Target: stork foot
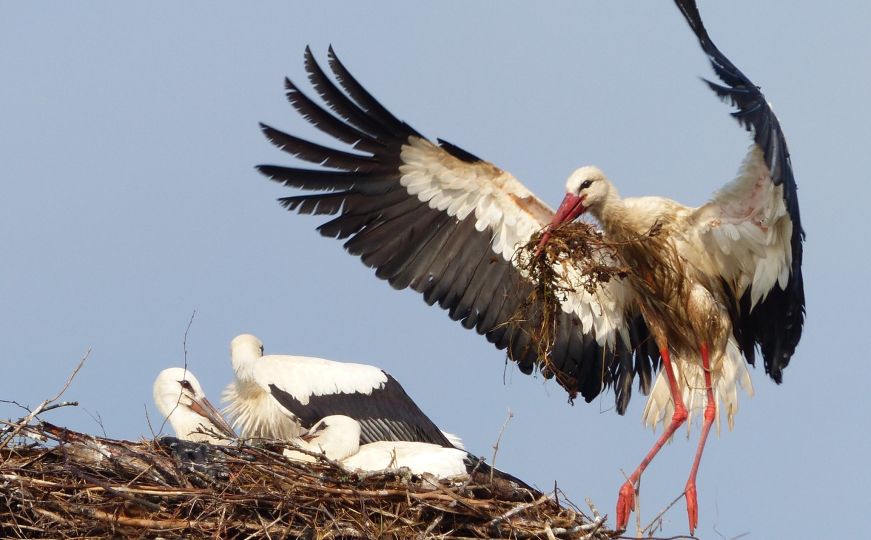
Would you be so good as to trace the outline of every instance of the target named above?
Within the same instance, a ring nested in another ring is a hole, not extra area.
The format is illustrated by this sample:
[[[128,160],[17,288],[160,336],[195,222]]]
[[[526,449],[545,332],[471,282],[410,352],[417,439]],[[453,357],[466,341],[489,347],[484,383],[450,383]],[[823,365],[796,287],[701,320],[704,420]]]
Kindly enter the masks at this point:
[[[616,530],[621,531],[626,529],[631,512],[635,509],[636,495],[636,491],[631,481],[627,480],[620,489],[618,497],[616,512],[617,519],[616,526]]]
[[[695,482],[690,482],[686,484],[685,495],[686,501],[690,536],[694,535],[694,531],[698,524],[698,509],[697,492]]]

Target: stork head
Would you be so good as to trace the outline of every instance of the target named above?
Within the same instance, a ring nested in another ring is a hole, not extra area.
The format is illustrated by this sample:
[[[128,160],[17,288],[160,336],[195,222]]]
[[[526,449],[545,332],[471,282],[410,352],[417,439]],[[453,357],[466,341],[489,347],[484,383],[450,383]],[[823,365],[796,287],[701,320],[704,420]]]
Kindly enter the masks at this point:
[[[340,460],[355,454],[359,449],[361,433],[361,428],[358,420],[342,415],[331,415],[323,418],[313,425],[301,438],[305,441],[312,451],[321,451],[328,459]]]
[[[255,360],[263,356],[264,349],[261,340],[255,336],[250,334],[241,334],[232,340],[230,346],[231,359],[234,370],[238,372],[242,367],[248,365]]]
[[[537,256],[550,238],[550,230],[563,224],[571,222],[588,210],[597,215],[602,206],[612,194],[613,186],[601,170],[593,166],[585,166],[576,170],[571,174],[566,183],[566,194],[547,229],[541,238],[536,252]]]
[[[153,386],[153,398],[158,409],[170,423],[179,438],[186,440],[215,442],[216,438],[196,431],[212,431],[230,438],[235,438],[235,433],[218,411],[207,399],[198,380],[190,371],[177,367],[164,369],[156,379]]]
[[[568,204],[571,208],[578,207],[578,211],[575,215],[569,214],[563,222],[571,221],[584,212],[598,210],[610,196],[613,190],[613,186],[602,171],[598,168],[593,166],[585,166],[576,170],[571,174],[566,183],[566,195],[561,206]]]

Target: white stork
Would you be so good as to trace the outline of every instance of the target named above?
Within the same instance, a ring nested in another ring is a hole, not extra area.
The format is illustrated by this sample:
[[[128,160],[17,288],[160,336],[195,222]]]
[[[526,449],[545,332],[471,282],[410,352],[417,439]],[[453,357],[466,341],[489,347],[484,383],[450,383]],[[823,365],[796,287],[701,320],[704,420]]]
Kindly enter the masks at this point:
[[[339,414],[348,416],[360,422],[363,443],[379,441],[420,441],[447,447],[462,446],[461,442],[452,435],[444,433],[426,416],[393,377],[377,367],[355,363],[347,363],[311,357],[283,355],[263,355],[263,344],[256,336],[242,333],[231,341],[231,358],[236,379],[224,390],[223,401],[228,403],[226,411],[243,437],[293,440],[323,417]]]
[[[302,448],[315,453],[322,453],[328,458],[341,462],[350,470],[375,471],[391,468],[408,467],[413,474],[431,474],[438,478],[445,478],[467,474],[466,460],[467,452],[456,448],[451,448],[429,443],[405,441],[379,441],[361,444],[361,427],[359,421],[344,415],[330,415],[318,421],[296,441]],[[315,461],[312,456],[288,450],[287,457],[299,461]]]
[[[160,372],[153,384],[153,399],[159,411],[169,422],[179,439],[217,444],[226,444],[232,439],[236,438],[235,432],[206,397],[199,382],[190,371],[179,367],[171,367]]]
[[[405,467],[413,474],[420,475],[428,474],[440,479],[444,478],[467,477],[473,470],[488,475],[491,468],[463,449],[446,447],[431,443],[407,441],[379,441],[361,444],[361,426],[357,420],[343,415],[330,415],[318,421],[295,442],[302,448],[310,452],[321,453],[328,458],[338,461],[348,469],[354,471],[374,471]],[[493,468],[496,477],[513,483],[517,487],[531,489],[528,485],[506,473]],[[285,454],[289,459],[306,462],[314,461],[313,456],[288,449]]]
[[[466,328],[473,328],[509,355],[524,373],[531,373],[538,360],[539,345],[530,341],[539,320],[512,318],[535,285],[515,264],[514,252],[545,227],[573,220],[586,210],[598,219],[607,236],[617,239],[646,233],[655,222],[663,226],[660,235],[679,256],[679,268],[654,269],[651,280],[661,271],[679,273],[684,286],[679,297],[658,299],[669,309],[656,309],[656,303],[628,280],[615,279],[567,294],[556,322],[546,376],[559,372],[558,382],[574,397],[578,392],[589,402],[608,386],[614,386],[617,412],[624,414],[636,374],[643,394],[651,393],[643,416],[647,425],[667,424],[665,432],[619,492],[616,526],[624,529],[634,503],[635,484],[651,459],[689,415],[704,409],[702,435],[685,491],[691,532],[697,524],[696,474],[708,431],[723,408],[730,423],[737,408],[737,386],[751,390],[745,362],[754,364],[757,346],[761,350],[766,372],[778,384],[801,336],[804,319],[804,296],[801,269],[803,237],[795,182],[785,140],[778,121],[759,89],[712,44],[692,0],[675,0],[724,85],[707,82],[717,95],[737,108],[733,115],[753,136],[754,142],[736,177],[706,204],[694,209],[657,196],[623,200],[599,168],[584,167],[574,172],[567,181],[565,199],[556,213],[507,172],[443,140],[435,144],[392,115],[355,80],[330,48],[328,60],[339,86],[329,78],[306,48],[305,63],[312,85],[325,105],[319,105],[286,79],[287,98],[300,115],[323,132],[353,147],[353,153],[318,145],[262,124],[263,133],[278,147],[296,157],[319,165],[318,170],[265,165],[258,169],[276,182],[317,193],[281,198],[282,206],[305,214],[331,214],[337,217],[317,228],[323,235],[347,240],[344,246],[396,289],[413,288],[430,304],[437,303]],[[653,385],[651,373],[663,366]]]

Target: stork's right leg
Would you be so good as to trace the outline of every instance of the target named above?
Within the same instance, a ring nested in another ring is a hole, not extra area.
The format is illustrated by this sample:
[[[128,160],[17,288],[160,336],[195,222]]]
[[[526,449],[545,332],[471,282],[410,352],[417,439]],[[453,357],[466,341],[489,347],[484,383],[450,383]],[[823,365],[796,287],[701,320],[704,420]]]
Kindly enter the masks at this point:
[[[616,530],[625,530],[629,516],[635,506],[635,487],[642,473],[664,445],[670,439],[673,434],[687,419],[687,413],[670,358],[667,345],[660,350],[664,370],[668,379],[669,387],[674,405],[674,412],[670,423],[663,433],[636,469],[622,486],[619,493],[616,512],[617,516]]]

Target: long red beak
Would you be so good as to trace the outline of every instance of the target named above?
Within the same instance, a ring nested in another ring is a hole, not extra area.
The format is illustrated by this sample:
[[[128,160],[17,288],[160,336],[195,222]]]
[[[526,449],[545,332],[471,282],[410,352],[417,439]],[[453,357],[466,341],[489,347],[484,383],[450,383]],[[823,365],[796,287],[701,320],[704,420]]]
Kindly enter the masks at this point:
[[[556,213],[541,238],[535,252],[536,258],[540,253],[549,240],[553,229],[565,223],[572,222],[587,209],[583,204],[584,198],[573,194],[566,194]]]

